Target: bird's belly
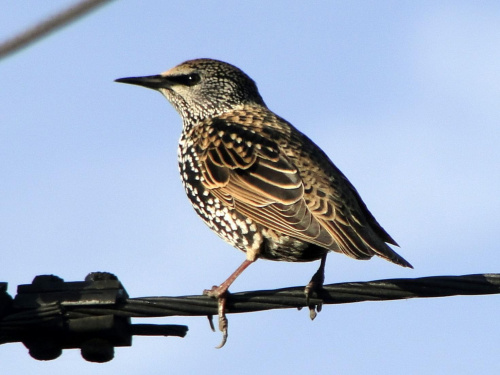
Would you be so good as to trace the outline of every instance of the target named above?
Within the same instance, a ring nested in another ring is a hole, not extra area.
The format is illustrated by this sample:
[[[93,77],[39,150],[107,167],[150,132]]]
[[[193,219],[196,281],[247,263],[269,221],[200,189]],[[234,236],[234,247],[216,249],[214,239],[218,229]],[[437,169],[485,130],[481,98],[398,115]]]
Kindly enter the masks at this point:
[[[202,220],[221,238],[233,246],[245,252],[251,248],[256,247],[256,242],[261,241],[257,226],[250,220],[245,218],[235,210],[223,203],[218,198],[214,196],[198,181],[189,180],[183,178],[183,184],[187,195],[193,207]]]
[[[317,260],[327,253],[328,249],[279,233],[262,228],[262,232],[264,240],[260,255],[261,258],[270,260],[294,262],[307,262]]]
[[[204,188],[201,183],[183,181],[186,192],[195,210],[205,223],[220,237],[231,245],[244,252],[256,252],[259,258],[277,261],[306,262],[319,259],[329,250],[268,229],[251,219],[244,216],[232,207],[226,205]]]
[[[197,158],[193,156],[190,160],[184,160],[179,164],[181,176],[185,191],[195,210],[202,219],[215,233],[229,244],[246,253],[255,253],[259,258],[277,261],[306,262],[320,259],[329,250],[269,229],[254,220],[243,215],[232,206],[220,200],[204,187],[198,167],[193,161]]]

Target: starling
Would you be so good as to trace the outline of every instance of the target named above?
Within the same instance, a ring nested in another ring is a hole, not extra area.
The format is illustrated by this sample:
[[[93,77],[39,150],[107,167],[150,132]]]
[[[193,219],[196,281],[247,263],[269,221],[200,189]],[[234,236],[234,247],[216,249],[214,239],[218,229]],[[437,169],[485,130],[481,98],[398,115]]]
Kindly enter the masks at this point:
[[[238,68],[225,62],[209,59],[198,59],[185,62],[159,75],[125,78],[116,81],[155,89],[164,95],[182,117],[183,127],[178,150],[178,160],[181,177],[187,195],[197,213],[211,229],[227,242],[246,254],[246,259],[226,281],[205,293],[219,299],[219,326],[223,334],[222,347],[227,337],[227,321],[225,317],[226,294],[229,287],[248,266],[259,258],[278,261],[303,262],[321,260],[320,267],[305,289],[306,297],[322,288],[326,255],[330,250],[357,259],[368,259],[376,255],[403,267],[413,266],[386,244],[398,245],[375,219],[352,184],[317,145],[292,125],[268,109],[251,78]],[[311,317],[315,316],[314,307],[310,307]]]

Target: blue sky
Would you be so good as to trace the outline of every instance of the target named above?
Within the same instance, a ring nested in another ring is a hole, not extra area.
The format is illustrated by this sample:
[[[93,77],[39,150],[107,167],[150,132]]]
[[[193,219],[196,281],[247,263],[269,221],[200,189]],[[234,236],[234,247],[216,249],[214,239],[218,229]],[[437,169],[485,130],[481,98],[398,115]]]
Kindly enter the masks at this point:
[[[257,83],[267,105],[315,140],[354,184],[377,219],[402,247],[397,251],[414,265],[414,270],[405,269],[379,259],[363,262],[332,253],[327,262],[326,283],[392,278],[500,272],[498,236],[500,176],[500,3],[493,1],[359,1],[273,2],[116,1],[0,62],[2,83],[0,108],[0,242],[2,261],[0,280],[9,282],[9,292],[40,274],[56,274],[68,281],[82,280],[90,271],[109,271],[118,275],[131,297],[196,294],[224,280],[245,257],[218,238],[196,216],[184,194],[177,171],[176,150],[181,128],[180,118],[161,95],[150,90],[113,83],[115,78],[160,73],[189,58],[208,57],[227,61],[246,71]],[[67,351],[57,360],[43,363],[31,359],[20,343],[0,346],[0,372],[11,374],[50,374],[71,370],[72,374],[147,373],[315,373],[358,374],[382,372],[386,374],[499,373],[498,296],[477,296],[326,306],[314,322],[309,321],[307,311],[290,310],[230,315],[229,343],[222,350],[215,350],[221,335],[210,331],[205,318],[173,317],[146,321],[190,326],[186,339],[137,337],[132,348],[117,349],[114,361],[99,365],[85,362],[77,351]],[[305,285],[319,265],[257,261],[233,284],[232,292]],[[71,1],[27,2],[0,4],[0,38],[6,38],[67,5]]]

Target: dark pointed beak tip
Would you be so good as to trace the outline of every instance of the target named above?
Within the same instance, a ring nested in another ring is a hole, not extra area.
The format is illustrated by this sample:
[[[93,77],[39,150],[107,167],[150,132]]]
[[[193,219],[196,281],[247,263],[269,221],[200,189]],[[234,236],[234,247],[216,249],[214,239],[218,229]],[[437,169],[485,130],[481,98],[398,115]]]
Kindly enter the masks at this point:
[[[159,75],[152,75],[154,76],[132,77],[120,78],[115,80],[115,82],[122,83],[137,85],[153,89],[157,89],[165,87],[165,80],[163,76]]]

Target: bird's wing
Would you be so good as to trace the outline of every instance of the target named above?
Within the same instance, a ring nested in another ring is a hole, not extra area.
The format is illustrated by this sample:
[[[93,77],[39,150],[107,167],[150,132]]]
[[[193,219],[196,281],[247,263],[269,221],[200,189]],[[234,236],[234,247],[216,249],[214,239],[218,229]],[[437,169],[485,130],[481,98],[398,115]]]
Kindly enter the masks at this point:
[[[406,266],[411,266],[386,244],[386,239],[377,232],[378,228],[385,233],[369,212],[354,188],[345,177],[316,145],[306,137],[300,134],[300,139],[289,138],[291,151],[281,149],[277,142],[273,141],[273,137],[243,126],[222,120],[214,120],[199,139],[198,145],[204,186],[215,196],[225,204],[232,207],[245,216],[274,231],[335,251],[340,252],[357,259],[368,259],[376,254],[393,262]],[[371,220],[378,226],[373,229]]]
[[[357,244],[349,242],[349,223],[339,215],[339,207],[326,195],[317,199],[312,203],[308,201],[303,179],[298,169],[282,151],[276,142],[264,137],[251,129],[223,121],[218,121],[210,125],[210,132],[206,132],[201,139],[199,152],[204,186],[225,204],[233,207],[243,215],[277,232],[336,251],[341,251],[355,258],[369,258],[373,253],[365,251],[361,241]],[[354,244],[361,249],[352,251]]]

